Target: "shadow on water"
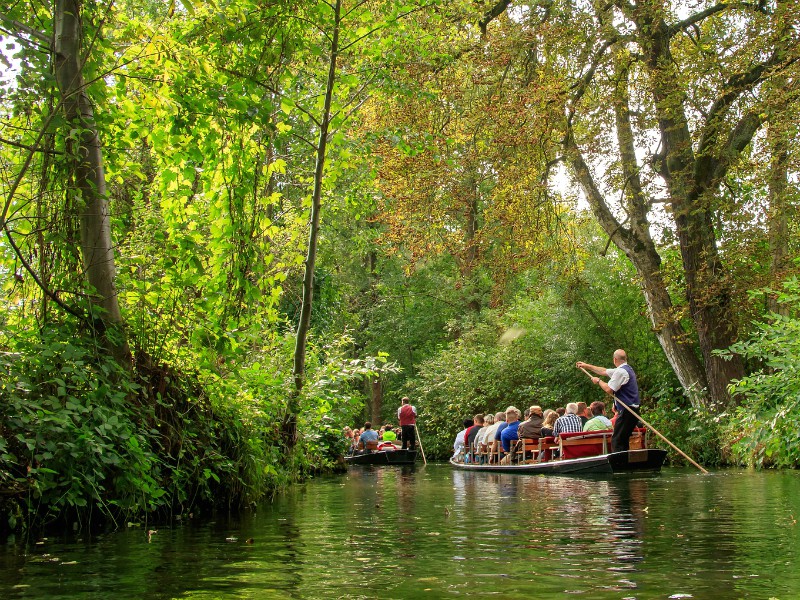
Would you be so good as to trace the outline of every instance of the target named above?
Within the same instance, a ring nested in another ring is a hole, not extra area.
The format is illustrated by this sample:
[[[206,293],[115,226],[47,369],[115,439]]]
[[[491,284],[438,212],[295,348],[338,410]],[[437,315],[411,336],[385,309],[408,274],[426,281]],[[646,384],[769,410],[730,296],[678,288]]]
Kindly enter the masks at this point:
[[[23,549],[12,545],[0,550],[0,597],[5,598],[415,598],[420,597],[579,595],[582,599],[711,598],[800,598],[800,579],[794,569],[800,548],[800,474],[726,471],[703,477],[687,470],[669,469],[659,476],[633,476],[590,479],[453,471],[446,464],[424,467],[357,467],[343,476],[318,479],[296,487],[250,514],[160,530],[148,540],[144,530],[127,530],[80,541],[51,540]]]

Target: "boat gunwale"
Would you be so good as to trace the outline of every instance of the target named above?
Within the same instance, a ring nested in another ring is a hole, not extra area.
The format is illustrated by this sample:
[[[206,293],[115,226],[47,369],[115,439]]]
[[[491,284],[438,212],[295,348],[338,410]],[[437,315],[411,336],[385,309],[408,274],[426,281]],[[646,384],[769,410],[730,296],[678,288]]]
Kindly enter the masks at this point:
[[[460,463],[455,461],[451,458],[449,462],[455,468],[468,471],[477,471],[501,473],[511,473],[518,472],[522,473],[575,474],[602,474],[636,472],[659,470],[663,464],[663,460],[655,467],[644,469],[625,469],[615,470],[609,457],[624,454],[658,454],[663,453],[666,457],[666,451],[654,448],[646,448],[635,450],[562,460],[558,459],[537,463],[507,464],[480,464]]]

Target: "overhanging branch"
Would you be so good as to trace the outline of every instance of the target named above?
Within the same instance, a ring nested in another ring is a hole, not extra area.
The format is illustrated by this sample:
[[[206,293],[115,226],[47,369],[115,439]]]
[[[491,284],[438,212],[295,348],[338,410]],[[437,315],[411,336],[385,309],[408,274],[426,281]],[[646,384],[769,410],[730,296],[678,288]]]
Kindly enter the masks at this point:
[[[16,37],[19,37],[20,33],[31,37],[43,43],[48,51],[51,51],[52,45],[52,38],[46,34],[8,17],[2,13],[0,13],[0,21],[4,22],[15,29],[16,31],[11,33]]]
[[[487,30],[488,24],[503,13],[511,3],[511,0],[500,0],[485,13],[478,23],[482,34],[485,35]]]

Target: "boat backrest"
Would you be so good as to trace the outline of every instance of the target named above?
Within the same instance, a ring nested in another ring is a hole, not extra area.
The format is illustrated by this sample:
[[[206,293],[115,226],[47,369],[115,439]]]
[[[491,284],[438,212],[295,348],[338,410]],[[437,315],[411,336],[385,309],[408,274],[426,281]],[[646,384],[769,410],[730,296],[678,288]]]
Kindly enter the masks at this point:
[[[380,442],[378,441],[367,441],[366,444],[366,450],[370,451],[374,451],[377,450]]]
[[[603,430],[603,431],[563,433],[559,436],[559,443],[560,455],[562,459],[567,459],[594,456],[610,452],[611,446],[611,442],[612,430]]]

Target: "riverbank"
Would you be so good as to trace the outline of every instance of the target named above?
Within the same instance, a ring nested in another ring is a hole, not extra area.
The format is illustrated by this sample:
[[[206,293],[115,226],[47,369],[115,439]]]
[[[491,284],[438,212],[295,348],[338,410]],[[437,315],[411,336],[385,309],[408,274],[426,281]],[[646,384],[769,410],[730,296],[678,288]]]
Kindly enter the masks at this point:
[[[302,437],[292,452],[287,452],[279,417],[281,408],[268,398],[257,398],[244,393],[240,379],[227,381],[207,372],[178,370],[154,363],[145,356],[137,356],[133,371],[124,370],[81,338],[66,340],[61,334],[36,342],[3,362],[4,402],[0,404],[0,535],[48,526],[76,528],[104,523],[122,529],[127,522],[165,521],[218,509],[236,510],[257,504],[283,487],[316,472],[335,468],[338,448],[333,448],[340,435],[330,424],[314,422],[315,437]]]

